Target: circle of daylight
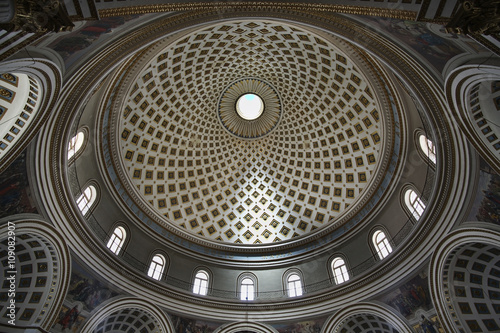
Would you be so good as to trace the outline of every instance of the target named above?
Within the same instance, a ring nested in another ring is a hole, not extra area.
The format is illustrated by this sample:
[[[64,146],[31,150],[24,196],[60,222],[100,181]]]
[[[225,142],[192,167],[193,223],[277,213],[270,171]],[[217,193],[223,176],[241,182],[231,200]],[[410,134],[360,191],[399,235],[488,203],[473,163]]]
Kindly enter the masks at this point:
[[[236,105],[236,111],[243,119],[248,120],[254,120],[260,117],[264,110],[264,104],[262,100],[259,96],[252,93],[248,93],[243,95],[237,100]]]

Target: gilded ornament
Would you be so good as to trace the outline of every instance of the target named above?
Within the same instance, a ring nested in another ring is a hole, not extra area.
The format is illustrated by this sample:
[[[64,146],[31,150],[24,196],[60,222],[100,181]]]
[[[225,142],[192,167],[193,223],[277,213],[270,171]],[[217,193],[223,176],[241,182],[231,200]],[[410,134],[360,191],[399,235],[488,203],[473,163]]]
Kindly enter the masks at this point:
[[[0,89],[0,96],[10,98],[12,97],[12,92],[9,91],[5,89],[1,88]]]
[[[451,33],[468,34],[493,35],[498,35],[500,32],[500,1],[473,0],[471,1],[463,1],[449,23],[446,27],[447,32]]]
[[[2,77],[7,80],[10,81],[15,81],[16,78],[14,78],[16,77],[8,73],[4,73],[3,75],[2,73]]]
[[[281,11],[285,10],[309,13],[313,12],[316,14],[321,12],[338,13],[360,15],[366,15],[409,20],[415,20],[418,14],[413,11],[359,6],[313,3],[271,2],[258,1],[243,3],[234,1],[232,2],[193,3],[183,4],[161,4],[134,6],[119,8],[103,9],[99,10],[99,17],[105,17],[130,15],[161,12],[180,11],[189,11],[198,12],[203,11],[208,13],[215,11],[219,13],[228,12],[234,12],[251,11],[258,12]]]

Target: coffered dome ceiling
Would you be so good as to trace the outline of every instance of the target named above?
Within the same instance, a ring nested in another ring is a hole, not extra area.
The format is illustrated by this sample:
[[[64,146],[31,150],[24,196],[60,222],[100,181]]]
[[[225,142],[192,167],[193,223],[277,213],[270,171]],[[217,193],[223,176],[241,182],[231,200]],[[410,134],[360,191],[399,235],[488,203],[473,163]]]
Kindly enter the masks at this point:
[[[144,209],[171,228],[210,240],[230,243],[253,244],[280,242],[340,223],[340,217],[363,206],[379,186],[393,148],[393,127],[395,122],[384,83],[367,56],[348,43],[303,27],[270,20],[244,20],[221,23],[192,32],[163,47],[138,70],[128,72],[121,88],[126,93],[118,100],[114,100],[115,112],[110,131],[117,134],[111,140],[111,150],[115,156],[115,165],[131,197],[143,203]],[[237,112],[237,100],[246,93],[251,93],[262,99],[262,114],[254,120],[243,119]]]

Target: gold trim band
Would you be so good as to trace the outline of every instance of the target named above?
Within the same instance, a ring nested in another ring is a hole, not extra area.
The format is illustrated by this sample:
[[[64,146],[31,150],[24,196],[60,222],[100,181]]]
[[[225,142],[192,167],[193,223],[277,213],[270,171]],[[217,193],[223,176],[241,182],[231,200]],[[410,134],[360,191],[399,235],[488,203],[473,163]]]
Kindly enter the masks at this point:
[[[204,2],[196,3],[181,3],[157,4],[117,8],[103,9],[99,10],[99,17],[103,18],[106,17],[132,15],[151,13],[157,13],[175,11],[212,11],[210,10],[225,11],[258,10],[264,12],[278,8],[282,10],[327,12],[360,15],[365,15],[407,20],[416,20],[418,13],[413,11],[359,6],[341,5],[314,3],[297,3],[275,2],[267,2],[259,1],[244,3],[232,1],[234,2],[218,2],[208,3]]]

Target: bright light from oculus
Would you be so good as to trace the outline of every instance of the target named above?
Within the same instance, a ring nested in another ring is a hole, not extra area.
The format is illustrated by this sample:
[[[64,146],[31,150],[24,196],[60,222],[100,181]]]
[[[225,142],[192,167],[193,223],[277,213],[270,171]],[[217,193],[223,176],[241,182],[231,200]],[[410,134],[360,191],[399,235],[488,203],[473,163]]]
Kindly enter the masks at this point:
[[[246,120],[254,120],[261,116],[264,110],[264,104],[262,99],[256,94],[249,93],[243,95],[239,97],[236,103],[236,110],[239,116]]]

